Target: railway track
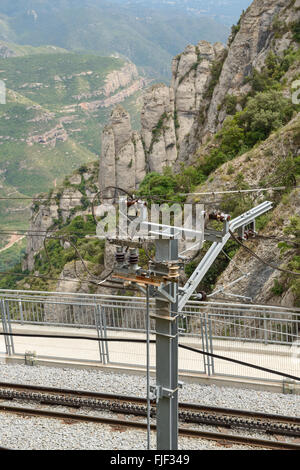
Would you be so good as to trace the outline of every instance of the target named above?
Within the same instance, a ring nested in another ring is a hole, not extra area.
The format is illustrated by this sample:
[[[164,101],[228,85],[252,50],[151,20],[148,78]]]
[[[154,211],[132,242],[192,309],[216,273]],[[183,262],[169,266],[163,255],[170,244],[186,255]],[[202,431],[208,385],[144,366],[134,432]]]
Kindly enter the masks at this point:
[[[59,405],[67,407],[78,408],[84,407],[96,410],[100,410],[144,417],[147,416],[146,398],[82,391],[29,385],[6,383],[0,383],[0,400],[16,400],[36,402],[49,405]],[[179,403],[179,420],[184,423],[199,424],[213,426],[218,426],[228,428],[241,428],[250,431],[256,430],[272,434],[282,435],[292,437],[300,437],[300,418],[275,415],[223,408],[211,407],[187,403]],[[155,401],[151,401],[151,415],[153,418],[156,414]]]
[[[147,427],[147,423],[138,421],[133,421],[77,414],[72,414],[46,410],[28,408],[4,406],[0,404],[0,413],[8,413],[26,417],[30,416],[56,419],[60,419],[67,424],[78,422],[84,422],[109,425],[114,430],[118,431],[122,428],[132,428],[146,431]],[[219,442],[223,445],[230,444],[235,444],[262,449],[283,450],[300,450],[300,445],[284,442],[267,440],[222,433],[215,433],[179,427],[179,435],[187,437]],[[156,430],[156,426],[152,423],[151,428],[152,432]]]

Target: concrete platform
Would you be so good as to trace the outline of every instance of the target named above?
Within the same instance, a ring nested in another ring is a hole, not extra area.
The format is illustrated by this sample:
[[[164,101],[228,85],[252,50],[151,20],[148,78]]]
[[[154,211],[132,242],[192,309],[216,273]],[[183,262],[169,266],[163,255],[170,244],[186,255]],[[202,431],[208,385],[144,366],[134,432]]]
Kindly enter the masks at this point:
[[[112,342],[108,343],[109,357],[109,363],[105,365],[101,364],[100,359],[98,342],[76,339],[77,336],[98,337],[95,329],[13,324],[13,333],[65,335],[74,337],[74,339],[62,339],[14,337],[15,354],[10,357],[6,356],[4,337],[0,335],[0,361],[24,363],[25,351],[36,351],[38,363],[42,365],[80,367],[99,367],[108,370],[145,374],[146,356],[146,345],[137,343],[126,343]],[[188,381],[221,384],[236,385],[243,387],[282,391],[283,385],[288,380],[279,376],[219,359],[214,359],[214,374],[209,376],[204,365],[204,358],[202,354],[180,349],[179,354],[179,368],[182,379]],[[238,341],[214,340],[213,351],[217,354],[300,377],[300,345],[288,346],[257,344]],[[145,339],[145,335],[141,333],[118,331],[108,331],[108,337],[115,338],[132,338]],[[199,337],[186,337],[180,337],[180,343],[188,345],[198,349],[203,349]],[[154,371],[155,363],[155,345],[150,346],[151,365]],[[300,393],[300,382],[291,385],[290,393]],[[150,339],[155,339],[153,335]]]

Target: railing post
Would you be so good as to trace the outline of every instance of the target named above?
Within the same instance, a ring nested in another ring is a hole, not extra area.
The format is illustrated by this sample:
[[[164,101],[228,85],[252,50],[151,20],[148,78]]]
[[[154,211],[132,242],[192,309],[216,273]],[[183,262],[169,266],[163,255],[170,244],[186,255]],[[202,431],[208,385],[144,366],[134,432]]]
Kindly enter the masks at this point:
[[[98,342],[99,346],[100,362],[106,365],[109,361],[109,359],[108,342],[106,341],[107,337],[107,331],[106,324],[105,315],[103,311],[103,307],[99,305],[95,305],[95,322],[98,338],[101,340]]]
[[[23,311],[22,305],[22,301],[20,300],[19,300],[19,307],[20,317],[21,323],[23,326],[24,322]]]
[[[3,331],[5,334],[12,333],[11,328],[11,327],[8,308],[7,301],[1,300],[0,303],[1,315]],[[6,354],[10,356],[15,353],[14,352],[14,347],[13,338],[12,336],[4,335],[4,339],[6,348]]]
[[[106,364],[109,363],[109,353],[107,337],[107,327],[106,314],[104,310],[102,308],[102,317],[103,331],[103,335],[105,339],[104,343],[103,341],[104,357],[104,361],[106,358]]]
[[[211,319],[209,318],[209,314],[205,313],[204,314],[204,323],[205,339],[205,343],[204,350],[209,353],[212,353],[213,346],[212,343],[212,338]],[[212,357],[210,356],[206,356],[207,358],[207,363],[208,375],[210,376],[215,373],[214,372],[214,361]]]
[[[213,341],[212,324],[212,320],[208,314],[209,333],[209,339],[210,349],[210,353],[213,353]],[[214,365],[214,359],[215,358],[211,357],[211,362],[212,374],[213,376],[215,372]]]
[[[11,320],[10,316],[10,312],[9,305],[8,301],[6,301],[6,310],[7,316],[8,330],[11,335],[12,333]],[[13,336],[11,336],[7,337],[9,338],[12,354],[16,353],[15,352],[14,345],[14,341]]]
[[[3,333],[7,333],[6,315],[5,314],[4,301],[2,300],[1,299],[0,304],[1,317]],[[8,341],[8,337],[4,335],[4,339],[6,351],[7,354],[10,355],[10,347]]]
[[[267,326],[267,320],[265,316],[265,312],[264,315],[264,342],[267,346],[268,343],[268,339]]]
[[[205,352],[205,346],[204,333],[203,318],[201,315],[200,320],[200,326],[202,342],[202,347]],[[203,355],[203,361],[204,371],[205,375],[207,373],[206,362],[206,357],[207,356]]]

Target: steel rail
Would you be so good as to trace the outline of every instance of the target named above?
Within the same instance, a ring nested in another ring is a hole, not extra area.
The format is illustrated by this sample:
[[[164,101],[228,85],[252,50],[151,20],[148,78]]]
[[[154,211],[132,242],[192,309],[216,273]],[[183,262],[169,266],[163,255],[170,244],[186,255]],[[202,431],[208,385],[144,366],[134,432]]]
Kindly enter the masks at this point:
[[[64,420],[67,425],[75,421],[109,425],[113,427],[121,427],[147,430],[147,423],[143,422],[115,419],[111,418],[90,416],[78,414],[71,414],[46,410],[40,410],[29,408],[25,408],[5,406],[0,405],[0,413],[6,413],[15,414],[23,416],[27,416],[39,417]],[[245,446],[258,447],[262,449],[293,450],[300,450],[300,445],[278,441],[274,441],[234,435],[222,433],[215,433],[186,428],[179,428],[179,435],[200,439],[215,441],[228,442]],[[157,427],[153,424],[151,424],[151,430],[155,431]]]
[[[62,389],[19,384],[0,383],[0,399],[9,400],[15,399],[29,401],[37,401],[44,404],[67,406],[68,407],[85,407],[127,414],[133,414],[141,416],[147,416],[147,411],[146,406],[147,402],[146,398],[106,393],[91,392],[78,390]],[[255,412],[251,411],[205,406],[192,403],[180,403],[179,406],[180,411],[179,416],[180,420],[184,422],[230,427],[240,427],[249,429],[257,429],[266,432],[291,436],[300,436],[300,418]],[[155,416],[155,401],[152,400],[151,416]],[[34,391],[33,395],[29,394]]]

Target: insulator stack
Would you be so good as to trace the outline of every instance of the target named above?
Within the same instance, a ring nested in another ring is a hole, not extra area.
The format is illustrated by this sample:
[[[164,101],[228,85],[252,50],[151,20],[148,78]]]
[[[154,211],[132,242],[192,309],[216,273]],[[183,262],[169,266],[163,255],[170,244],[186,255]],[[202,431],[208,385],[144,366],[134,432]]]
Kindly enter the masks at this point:
[[[175,265],[177,266],[170,266],[169,268],[169,272],[168,277],[170,278],[177,279],[179,276],[179,266]]]
[[[134,248],[130,248],[129,258],[128,261],[130,265],[137,265],[139,260],[139,256],[137,250]]]
[[[125,261],[125,253],[122,247],[117,247],[116,258],[117,263],[119,264],[123,264]]]
[[[244,235],[244,239],[247,240],[253,238],[255,238],[256,234],[253,230],[249,229],[250,230],[245,230]]]
[[[216,220],[222,222],[229,221],[230,219],[230,215],[223,213],[219,211],[213,211],[213,212],[209,214],[209,219],[212,220]]]

